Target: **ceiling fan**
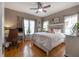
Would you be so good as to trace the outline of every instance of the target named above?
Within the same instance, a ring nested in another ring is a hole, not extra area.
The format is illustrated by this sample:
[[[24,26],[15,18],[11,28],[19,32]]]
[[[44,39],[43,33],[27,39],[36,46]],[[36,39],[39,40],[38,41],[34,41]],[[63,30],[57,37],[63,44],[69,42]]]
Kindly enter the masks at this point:
[[[48,12],[44,9],[51,7],[51,5],[42,6],[44,5],[40,2],[37,2],[37,8],[29,8],[32,10],[37,10],[36,13],[42,12],[46,12],[44,13]]]

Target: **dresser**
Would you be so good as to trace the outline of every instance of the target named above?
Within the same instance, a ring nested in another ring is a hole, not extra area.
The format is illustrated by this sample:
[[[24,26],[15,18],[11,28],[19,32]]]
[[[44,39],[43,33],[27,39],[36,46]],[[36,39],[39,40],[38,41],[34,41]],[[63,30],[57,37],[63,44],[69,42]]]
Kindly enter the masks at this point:
[[[66,56],[73,57],[79,57],[79,37],[75,36],[68,36],[67,34],[65,41],[66,45],[66,49],[65,47],[66,51]]]

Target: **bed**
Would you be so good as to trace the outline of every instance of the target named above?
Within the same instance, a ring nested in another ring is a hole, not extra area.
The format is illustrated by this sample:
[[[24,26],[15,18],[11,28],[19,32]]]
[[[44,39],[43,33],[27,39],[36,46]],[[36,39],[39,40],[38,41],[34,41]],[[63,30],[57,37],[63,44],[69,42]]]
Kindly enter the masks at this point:
[[[65,35],[61,33],[53,33],[41,32],[36,32],[38,33],[34,33],[32,37],[32,40],[33,44],[34,44],[40,48],[44,51],[46,52],[47,56],[48,56],[50,51],[54,48],[60,44],[64,42]]]

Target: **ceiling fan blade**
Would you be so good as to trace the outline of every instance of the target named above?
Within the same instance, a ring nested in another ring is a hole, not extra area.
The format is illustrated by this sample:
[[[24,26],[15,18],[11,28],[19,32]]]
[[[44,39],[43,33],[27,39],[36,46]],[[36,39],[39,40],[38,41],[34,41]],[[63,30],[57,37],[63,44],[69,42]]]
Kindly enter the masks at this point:
[[[32,10],[37,10],[39,8],[29,8]]]
[[[37,14],[39,11],[36,11]]]
[[[45,10],[43,10],[43,12],[48,12]]]
[[[52,6],[50,5],[46,5],[48,6],[44,6],[43,8],[47,8]]]

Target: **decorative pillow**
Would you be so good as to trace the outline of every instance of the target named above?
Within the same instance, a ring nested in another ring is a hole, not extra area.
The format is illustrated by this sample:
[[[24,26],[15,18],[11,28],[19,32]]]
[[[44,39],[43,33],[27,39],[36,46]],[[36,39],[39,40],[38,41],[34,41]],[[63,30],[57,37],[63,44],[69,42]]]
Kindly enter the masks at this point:
[[[48,30],[49,33],[54,33],[54,29],[50,28]]]

